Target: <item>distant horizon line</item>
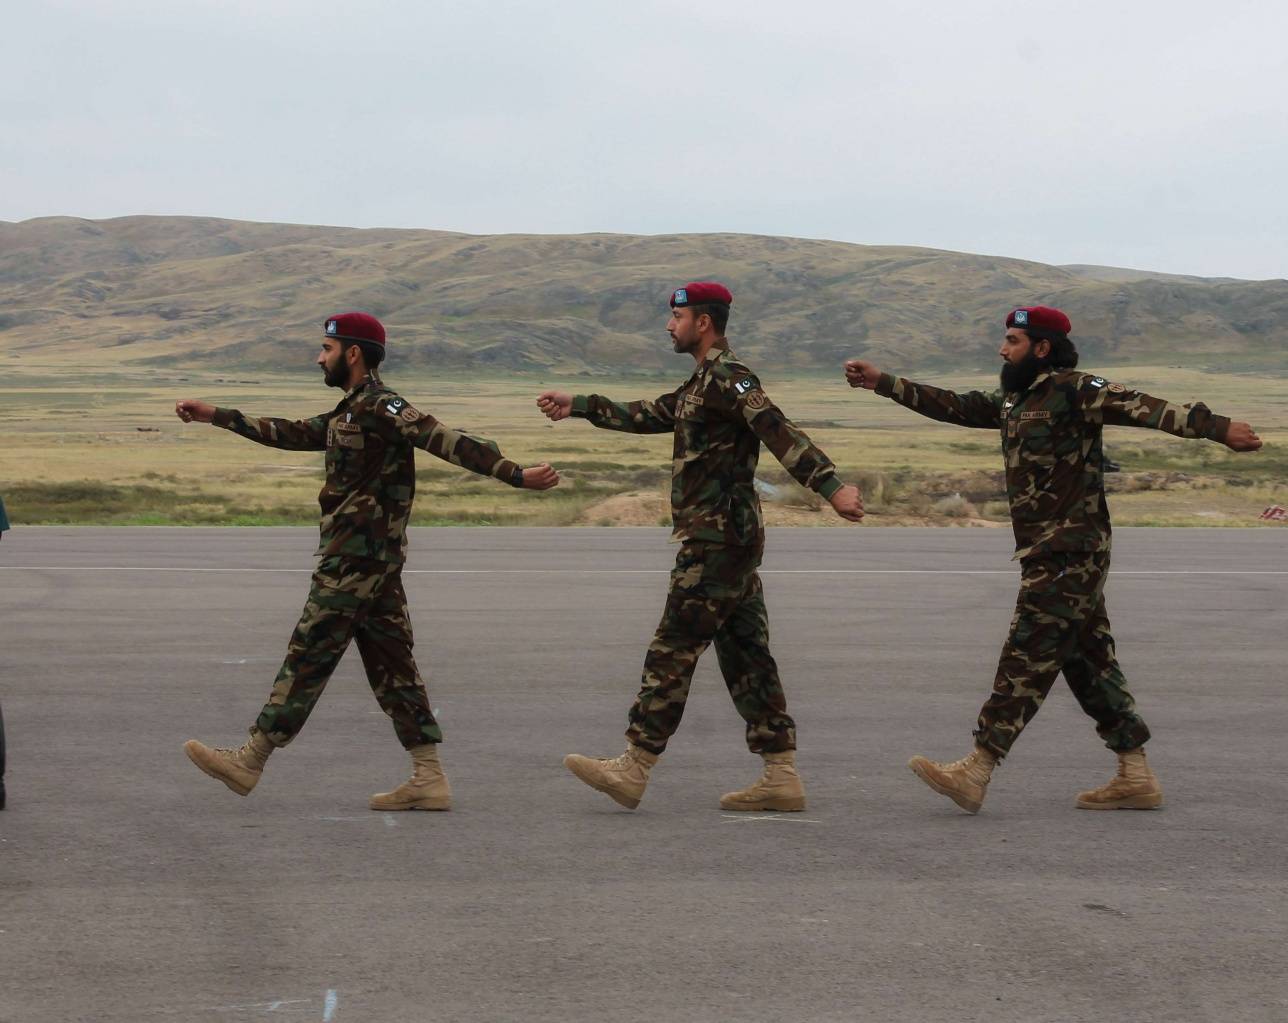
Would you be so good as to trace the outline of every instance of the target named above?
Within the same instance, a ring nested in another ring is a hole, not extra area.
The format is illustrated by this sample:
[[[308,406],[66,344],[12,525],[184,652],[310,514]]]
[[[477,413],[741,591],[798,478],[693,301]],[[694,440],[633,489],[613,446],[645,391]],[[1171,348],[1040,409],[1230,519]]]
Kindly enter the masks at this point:
[[[1080,262],[1056,263],[999,253],[981,252],[910,243],[858,242],[837,238],[731,230],[666,232],[638,232],[605,230],[560,232],[550,231],[519,231],[481,232],[427,227],[359,226],[295,221],[262,220],[206,214],[133,213],[106,217],[89,217],[72,214],[47,214],[16,220],[0,220],[0,225],[17,227],[44,221],[81,221],[93,224],[130,220],[167,220],[216,221],[233,224],[342,230],[356,232],[401,232],[458,236],[464,238],[576,238],[609,237],[658,239],[662,238],[729,237],[773,239],[867,248],[900,249],[1005,260],[1070,271],[1091,270],[1121,271],[1158,277],[1217,282],[1268,283],[1288,281],[1288,277],[1251,278],[1234,275],[1212,275],[1161,270],[1109,263]]]

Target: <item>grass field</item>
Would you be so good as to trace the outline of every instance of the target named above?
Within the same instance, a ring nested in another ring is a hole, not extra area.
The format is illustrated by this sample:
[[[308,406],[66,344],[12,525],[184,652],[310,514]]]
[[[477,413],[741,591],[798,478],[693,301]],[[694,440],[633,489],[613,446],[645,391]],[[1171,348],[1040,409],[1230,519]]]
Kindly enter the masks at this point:
[[[22,360],[12,366],[0,398],[0,489],[14,523],[295,525],[316,522],[322,455],[266,449],[209,426],[181,424],[172,412],[175,399],[194,396],[253,414],[295,418],[318,414],[339,399],[306,362],[294,376],[204,372],[84,372],[57,361]],[[534,397],[546,387],[602,393],[618,399],[655,396],[682,382],[688,370],[678,358],[674,378],[563,378],[445,379],[392,369],[385,377],[405,398],[449,424],[496,440],[507,455],[525,463],[549,459],[564,475],[560,487],[545,494],[522,493],[420,454],[415,525],[656,525],[666,523],[671,437],[627,435],[598,430],[577,419],[552,425],[535,410]],[[763,377],[767,391],[836,461],[846,478],[863,485],[871,524],[1003,525],[1007,521],[998,444],[994,434],[936,425],[868,392],[851,391],[840,377]],[[1142,366],[1113,377],[1178,402],[1201,399],[1216,411],[1252,421],[1267,445],[1256,455],[1238,455],[1209,442],[1187,442],[1149,431],[1114,428],[1105,431],[1109,450],[1125,471],[1109,478],[1114,522],[1126,525],[1254,525],[1267,504],[1288,502],[1288,379]],[[761,478],[775,490],[764,502],[769,524],[834,526],[843,524],[823,502],[791,481],[767,452],[761,460]],[[923,379],[957,389],[993,387],[995,377],[930,374]]]

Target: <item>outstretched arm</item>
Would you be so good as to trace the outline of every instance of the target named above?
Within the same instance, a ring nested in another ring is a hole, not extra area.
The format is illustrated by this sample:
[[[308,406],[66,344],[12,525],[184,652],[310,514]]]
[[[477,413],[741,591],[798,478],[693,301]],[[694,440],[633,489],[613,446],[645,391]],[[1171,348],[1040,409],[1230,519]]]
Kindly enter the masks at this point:
[[[1212,413],[1204,403],[1177,404],[1092,376],[1086,376],[1079,388],[1078,397],[1083,413],[1088,419],[1108,425],[1134,426],[1155,429],[1188,439],[1208,439],[1222,443],[1236,451],[1255,451],[1263,445],[1249,424]]]
[[[248,418],[237,410],[220,408],[201,401],[184,399],[176,402],[175,412],[184,423],[193,422],[210,423],[266,446],[289,450],[324,450],[326,446],[327,416],[319,416],[307,420],[295,421],[273,418]]]
[[[460,466],[480,475],[490,476],[520,488],[543,490],[554,487],[560,481],[557,473],[547,462],[525,468],[502,456],[499,447],[493,442],[447,427],[430,414],[419,412],[395,396],[383,402],[377,413],[377,422],[398,433],[410,443],[452,464]]]
[[[755,376],[748,374],[736,374],[732,377],[716,379],[714,389],[726,407],[746,421],[749,427],[797,482],[828,500],[840,516],[850,521],[860,521],[864,514],[862,495],[856,486],[844,484],[837,475],[835,466],[823,451],[767,397]]]
[[[641,400],[622,404],[598,395],[572,395],[565,392],[546,391],[536,399],[539,410],[554,422],[571,416],[585,418],[597,427],[633,433],[660,433],[673,431],[675,426],[675,413],[679,393],[679,389],[654,400]]]
[[[978,428],[1000,428],[1002,395],[1000,391],[988,392],[974,391],[963,394],[911,381],[881,372],[874,364],[853,358],[845,363],[845,375],[851,387],[873,390],[928,418],[956,425]]]

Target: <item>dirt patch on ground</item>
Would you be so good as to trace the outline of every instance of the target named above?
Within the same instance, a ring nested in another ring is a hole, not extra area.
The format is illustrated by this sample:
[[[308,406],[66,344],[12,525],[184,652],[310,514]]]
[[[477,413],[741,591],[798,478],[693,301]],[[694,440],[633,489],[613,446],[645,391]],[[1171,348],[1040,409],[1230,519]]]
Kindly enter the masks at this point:
[[[577,525],[647,526],[670,525],[670,508],[668,498],[654,491],[634,491],[615,495],[588,507],[578,520]]]
[[[621,526],[670,526],[669,496],[653,491],[635,491],[615,495],[588,507],[577,521],[576,525]],[[817,509],[794,505],[764,502],[762,506],[767,526],[804,526],[829,527],[849,525],[825,505]],[[973,517],[959,517],[871,512],[865,519],[866,525],[897,526],[941,526],[990,528],[1009,527],[1009,523]]]

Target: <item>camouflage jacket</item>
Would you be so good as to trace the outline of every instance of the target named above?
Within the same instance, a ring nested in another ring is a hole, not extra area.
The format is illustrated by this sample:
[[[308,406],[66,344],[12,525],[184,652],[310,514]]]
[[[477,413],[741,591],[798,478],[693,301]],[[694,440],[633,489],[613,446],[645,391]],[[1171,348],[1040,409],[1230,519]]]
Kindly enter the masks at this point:
[[[1052,551],[1101,551],[1110,549],[1111,525],[1103,487],[1102,427],[1109,424],[1159,429],[1179,437],[1224,440],[1230,422],[1227,418],[1213,414],[1204,404],[1177,405],[1079,371],[1060,370],[1041,373],[1027,391],[1015,393],[973,391],[964,395],[882,373],[876,391],[929,418],[962,426],[999,429],[1005,462],[1007,491],[1017,548],[1016,559]]]
[[[764,541],[763,519],[754,479],[762,441],[798,482],[828,499],[842,486],[831,460],[767,398],[756,376],[725,347],[712,347],[683,386],[657,399],[619,404],[599,395],[578,395],[573,398],[572,415],[584,417],[598,427],[636,433],[674,432],[671,499],[674,541],[696,540],[735,546],[756,546]]]
[[[319,556],[348,556],[398,563],[405,561],[405,536],[415,491],[414,449],[419,447],[453,464],[512,483],[517,464],[502,457],[496,445],[450,429],[428,414],[419,412],[373,376],[348,392],[332,411],[299,422],[270,418],[250,419],[237,410],[218,408],[213,423],[266,446],[292,450],[325,450],[326,481],[319,495],[321,514]]]

